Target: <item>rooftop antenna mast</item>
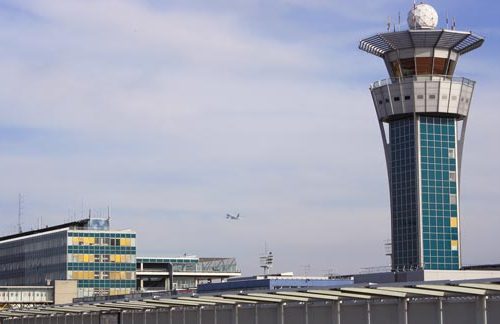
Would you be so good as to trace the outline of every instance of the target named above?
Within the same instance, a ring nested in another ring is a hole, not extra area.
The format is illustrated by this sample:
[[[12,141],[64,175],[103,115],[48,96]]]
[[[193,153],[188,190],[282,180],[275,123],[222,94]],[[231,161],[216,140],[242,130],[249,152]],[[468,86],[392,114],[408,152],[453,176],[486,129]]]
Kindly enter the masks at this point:
[[[263,268],[264,272],[264,275],[268,275],[269,273],[270,268],[272,268],[274,259],[272,252],[268,251],[267,247],[267,243],[265,243],[265,253],[260,258],[260,267]]]
[[[22,215],[23,207],[23,197],[21,193],[19,193],[18,196],[18,232],[21,233],[22,233],[21,219]]]

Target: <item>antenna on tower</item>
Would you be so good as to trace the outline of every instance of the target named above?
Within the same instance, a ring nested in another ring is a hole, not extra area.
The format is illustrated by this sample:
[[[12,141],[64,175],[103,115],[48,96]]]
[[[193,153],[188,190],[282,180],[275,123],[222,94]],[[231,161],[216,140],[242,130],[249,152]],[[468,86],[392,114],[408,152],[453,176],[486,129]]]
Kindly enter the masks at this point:
[[[446,29],[450,28],[449,27],[449,21],[448,12],[446,12]]]
[[[22,233],[21,219],[22,215],[23,207],[23,197],[21,193],[19,193],[18,196],[18,232],[21,233]]]
[[[401,13],[399,10],[398,15],[398,31],[401,31]]]
[[[269,269],[272,268],[274,259],[273,253],[269,251],[268,253],[267,248],[267,241],[265,244],[265,253],[261,256],[260,257],[260,267],[263,268],[264,272],[264,275],[268,275],[269,273]]]
[[[455,30],[456,28],[456,21],[454,16],[452,19],[452,28],[450,29]]]
[[[391,24],[391,17],[389,16],[387,20],[387,31],[390,32]]]

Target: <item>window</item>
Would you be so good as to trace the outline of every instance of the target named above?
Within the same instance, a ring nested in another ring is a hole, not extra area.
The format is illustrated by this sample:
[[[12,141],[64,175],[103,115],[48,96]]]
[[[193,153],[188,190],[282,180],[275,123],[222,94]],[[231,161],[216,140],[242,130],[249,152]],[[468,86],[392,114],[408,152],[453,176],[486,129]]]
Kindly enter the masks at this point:
[[[450,76],[453,75],[456,65],[456,61],[450,60],[449,59],[449,64],[447,74],[448,75]]]
[[[431,94],[430,96],[429,94],[429,99],[434,100],[436,99],[436,95],[435,94]]]
[[[456,240],[452,240],[451,243],[451,250],[453,251],[457,251],[458,249],[458,241]]]
[[[434,60],[433,74],[442,75],[446,74],[445,71],[447,64],[448,60],[444,58],[439,58],[435,57]]]
[[[451,217],[450,220],[450,227],[455,228],[459,227],[458,226],[458,218],[456,217]]]
[[[433,57],[417,57],[416,60],[416,74],[421,75],[427,75],[432,74]]]
[[[403,77],[411,76],[415,75],[415,63],[414,58],[409,58],[407,59],[402,59],[400,60],[401,70]]]
[[[447,100],[448,98],[448,96],[446,95],[442,95],[442,97],[440,97],[444,100]]]
[[[454,148],[450,148],[449,150],[448,148],[448,158],[453,159],[457,158],[456,157],[455,154],[455,150]]]
[[[455,95],[450,98],[454,101],[458,100],[457,99],[457,96]]]
[[[392,70],[394,77],[398,77],[397,78],[401,77],[401,72],[399,64],[397,60],[392,62],[391,61]]]
[[[406,100],[410,100],[411,98],[411,96],[405,96],[404,99]]]
[[[395,96],[397,97],[394,97],[394,101],[400,101],[400,97],[399,96]]]
[[[454,171],[450,171],[449,174],[449,181],[456,182],[456,172]]]
[[[456,194],[450,194],[449,199],[450,197],[450,204],[452,204],[456,205],[457,203],[457,198]]]
[[[425,98],[424,97],[422,94],[418,94],[420,95],[417,95],[417,99],[421,100]]]

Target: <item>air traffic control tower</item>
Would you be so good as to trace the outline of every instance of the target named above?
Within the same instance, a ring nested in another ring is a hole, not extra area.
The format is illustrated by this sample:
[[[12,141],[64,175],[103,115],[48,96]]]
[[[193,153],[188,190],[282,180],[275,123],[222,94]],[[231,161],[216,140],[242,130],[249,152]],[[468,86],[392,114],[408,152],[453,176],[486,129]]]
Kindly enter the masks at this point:
[[[392,271],[431,270],[457,270],[461,268],[460,241],[460,173],[465,131],[475,82],[466,78],[453,76],[460,56],[481,46],[485,39],[470,32],[457,31],[454,26],[450,29],[438,29],[438,16],[434,8],[427,4],[413,5],[408,15],[409,30],[381,33],[360,41],[360,49],[383,59],[391,78],[373,83],[370,88],[382,136],[389,176],[392,236]]]

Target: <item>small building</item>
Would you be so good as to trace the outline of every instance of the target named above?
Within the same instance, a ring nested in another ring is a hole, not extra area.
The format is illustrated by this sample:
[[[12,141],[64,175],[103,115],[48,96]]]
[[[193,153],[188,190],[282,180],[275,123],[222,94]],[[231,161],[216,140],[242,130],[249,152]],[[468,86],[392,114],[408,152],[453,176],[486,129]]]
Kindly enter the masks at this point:
[[[54,280],[77,280],[77,297],[115,295],[132,293],[136,287],[135,269],[136,265],[136,249],[135,245],[136,233],[130,230],[109,230],[109,219],[94,219],[90,218],[12,235],[0,237],[0,286],[39,286],[44,285]]]
[[[285,273],[256,276],[235,278],[229,278],[225,282],[201,284],[198,286],[197,293],[207,293],[229,291],[267,290],[290,289],[311,288],[316,287],[320,288],[331,287],[337,287],[343,285],[349,285],[353,283],[353,279],[347,278],[333,279],[329,277],[317,276],[294,276],[292,272]]]

